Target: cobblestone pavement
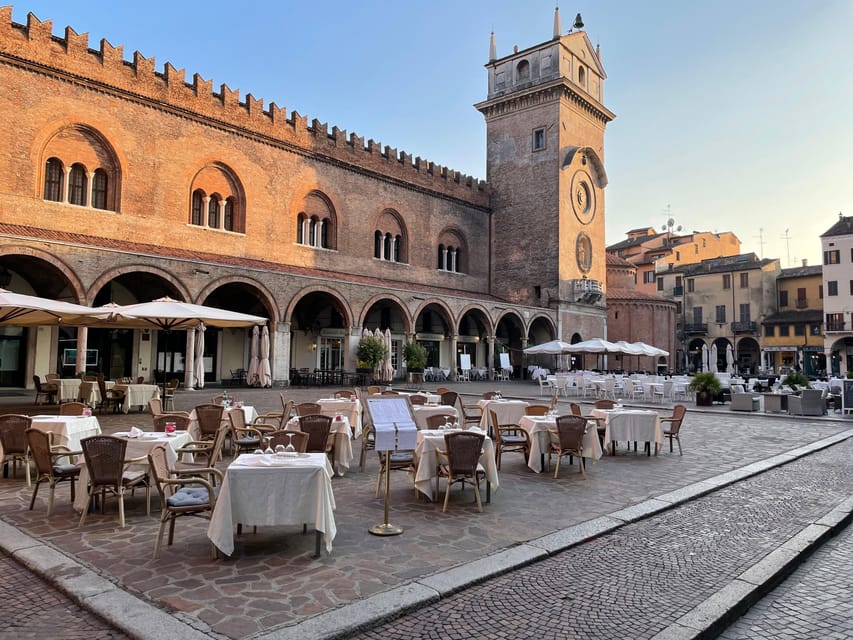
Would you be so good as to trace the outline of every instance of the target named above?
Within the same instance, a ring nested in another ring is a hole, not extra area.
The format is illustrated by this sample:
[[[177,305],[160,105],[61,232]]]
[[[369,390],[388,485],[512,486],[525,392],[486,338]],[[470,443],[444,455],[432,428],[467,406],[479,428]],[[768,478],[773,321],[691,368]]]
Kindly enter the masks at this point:
[[[491,580],[360,635],[357,639],[540,638],[568,639],[593,638],[650,638],[679,618],[847,496],[853,483],[853,442],[849,441],[721,490],[648,519],[627,526],[538,563]],[[823,589],[815,589],[809,596],[811,616],[818,614],[817,601],[823,597]],[[843,574],[848,595],[850,572]],[[823,574],[814,586],[828,582]],[[848,625],[845,637],[849,638],[853,631]],[[837,574],[835,584],[840,586],[841,576]],[[852,561],[848,548],[847,563]]]
[[[719,636],[723,640],[758,640],[771,638],[781,640],[841,640],[853,637],[853,526],[848,526],[845,530],[826,543],[782,584],[756,604],[742,617]]]
[[[173,546],[164,548],[160,561],[151,559],[158,518],[145,516],[143,493],[127,500],[128,527],[119,529],[113,501],[105,515],[93,514],[81,530],[69,502],[68,487],[59,487],[53,516],[46,518],[41,498],[32,512],[27,510],[30,493],[21,478],[0,480],[0,519],[62,552],[124,588],[217,638],[245,638],[291,623],[552,532],[597,517],[848,429],[851,421],[764,416],[730,412],[727,407],[710,412],[690,411],[682,431],[683,457],[666,452],[657,457],[622,453],[589,466],[586,480],[568,466],[559,479],[532,473],[518,455],[505,456],[500,474],[501,485],[481,514],[455,491],[446,514],[436,505],[417,498],[404,473],[392,476],[391,521],[405,528],[404,535],[381,539],[370,535],[367,528],[383,521],[383,501],[374,497],[377,466],[375,453],[369,457],[365,472],[353,468],[346,476],[333,478],[338,532],[332,554],[313,560],[313,536],[303,536],[300,528],[264,528],[237,537],[234,557],[211,562],[204,521],[179,521]],[[540,400],[537,386],[527,383],[454,385],[471,394],[498,387],[504,395]],[[230,392],[262,412],[280,407],[278,390],[238,390]],[[148,414],[98,416],[104,433],[151,424]],[[176,408],[188,410],[218,392],[179,392]],[[328,395],[329,390],[292,389],[287,394],[299,402]],[[631,554],[620,554],[607,560],[630,570]],[[20,405],[1,409],[29,413],[49,413],[44,406],[34,410]],[[598,586],[592,598],[621,584],[622,580]],[[655,564],[642,568],[642,574],[661,571]],[[601,568],[596,565],[582,569],[592,575]],[[639,597],[626,591],[627,603]],[[670,409],[657,406],[663,415]]]
[[[7,556],[0,555],[0,630],[0,640],[43,640],[47,638],[61,638],[65,640],[124,640],[127,636],[113,629],[106,623],[88,611],[78,606],[65,596]]]

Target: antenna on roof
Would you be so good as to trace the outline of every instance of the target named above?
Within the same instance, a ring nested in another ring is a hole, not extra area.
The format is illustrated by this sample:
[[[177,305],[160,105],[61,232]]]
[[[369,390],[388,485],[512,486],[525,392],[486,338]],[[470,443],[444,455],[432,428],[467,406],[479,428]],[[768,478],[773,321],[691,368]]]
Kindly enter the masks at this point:
[[[763,234],[763,228],[759,228],[759,233],[757,237],[759,240],[760,252],[760,256],[763,260],[763,249],[764,245]],[[757,236],[752,236],[755,237]]]
[[[789,229],[785,229],[785,233],[780,238],[786,241],[787,263],[789,267],[791,266],[790,253],[790,246],[789,242],[791,238],[789,234]]]

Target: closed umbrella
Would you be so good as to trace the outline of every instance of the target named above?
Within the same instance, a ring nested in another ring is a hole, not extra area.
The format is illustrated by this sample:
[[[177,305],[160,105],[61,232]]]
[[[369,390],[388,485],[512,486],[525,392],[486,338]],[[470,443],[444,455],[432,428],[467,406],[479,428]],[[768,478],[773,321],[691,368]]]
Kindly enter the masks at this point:
[[[393,378],[394,372],[392,362],[392,341],[390,328],[386,328],[384,335],[385,342],[387,351],[383,366],[384,379],[390,382]]]
[[[709,371],[716,373],[718,372],[718,353],[716,344],[712,344],[709,355]]]
[[[249,365],[247,373],[247,384],[250,386],[257,386],[258,381],[259,365],[258,352],[259,354],[259,329],[256,325],[253,329],[250,345],[250,356]]]
[[[264,326],[261,333],[260,350],[260,360],[258,368],[258,386],[266,388],[271,387],[272,380],[270,363],[269,359],[270,353],[270,339],[268,327]]]
[[[731,344],[728,344],[726,348],[726,353],[727,371],[730,375],[734,375],[734,356],[732,346]]]
[[[702,347],[702,372],[710,372],[709,359],[709,353],[707,345],[703,344]]]
[[[196,336],[194,356],[194,368],[195,386],[200,389],[204,388],[205,381],[204,378],[205,373],[203,360],[205,345],[205,327],[202,322],[196,329]]]

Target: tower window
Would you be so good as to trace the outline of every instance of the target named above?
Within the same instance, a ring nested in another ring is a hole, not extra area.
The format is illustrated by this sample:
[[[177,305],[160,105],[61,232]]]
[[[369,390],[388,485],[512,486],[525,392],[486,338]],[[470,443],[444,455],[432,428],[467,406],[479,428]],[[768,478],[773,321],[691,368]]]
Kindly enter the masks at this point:
[[[527,82],[530,78],[530,65],[527,60],[523,60],[518,63],[516,70],[516,76],[518,82]]]
[[[540,128],[533,131],[533,150],[536,151],[545,149],[545,128]]]
[[[63,198],[63,183],[64,173],[61,160],[55,158],[50,158],[46,164],[45,178],[44,197],[47,200],[61,202]]]
[[[584,67],[580,66],[578,69],[578,84],[583,87],[587,86],[586,85],[586,73]]]

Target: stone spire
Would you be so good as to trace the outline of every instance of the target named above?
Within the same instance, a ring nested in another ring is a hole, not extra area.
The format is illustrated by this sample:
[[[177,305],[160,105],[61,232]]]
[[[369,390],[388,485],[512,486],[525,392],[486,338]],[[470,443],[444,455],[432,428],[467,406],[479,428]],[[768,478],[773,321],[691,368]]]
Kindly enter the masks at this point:
[[[561,30],[560,19],[559,6],[555,7],[553,30],[553,38],[557,39],[561,37]]]
[[[496,44],[494,31],[492,31],[490,36],[490,40],[489,61],[491,62],[496,60]]]

